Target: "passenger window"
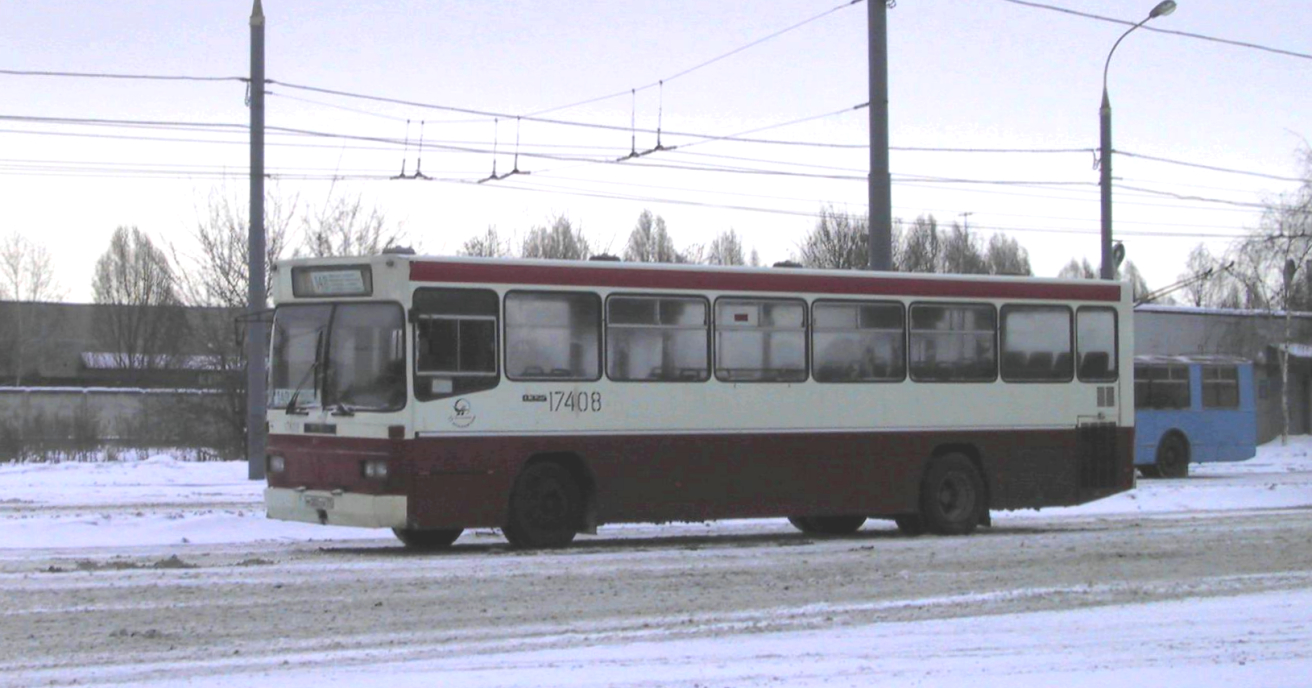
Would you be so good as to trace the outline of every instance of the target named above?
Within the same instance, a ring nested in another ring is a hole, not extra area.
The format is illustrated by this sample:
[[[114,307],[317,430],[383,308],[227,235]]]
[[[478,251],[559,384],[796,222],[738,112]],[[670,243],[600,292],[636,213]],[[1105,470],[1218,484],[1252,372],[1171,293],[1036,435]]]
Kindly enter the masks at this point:
[[[413,301],[412,316],[415,323],[415,394],[417,399],[424,401],[481,391],[495,387],[500,380],[497,366],[498,296],[491,290],[425,288],[416,290]]]
[[[906,377],[904,307],[893,303],[819,301],[812,305],[812,324],[813,378],[820,382],[859,382],[900,381]]]
[[[1238,367],[1228,365],[1205,365],[1201,367],[1202,383],[1202,400],[1204,408],[1239,408]]]
[[[924,382],[986,382],[996,379],[996,312],[993,306],[985,304],[913,304],[910,311],[910,372],[913,380]]]
[[[1068,382],[1073,379],[1071,310],[1060,306],[1017,306],[1009,305],[1002,308],[1001,346],[1002,350],[1001,373],[1004,382]]]
[[[1112,382],[1118,378],[1117,331],[1116,311],[1110,308],[1096,307],[1080,308],[1077,315],[1077,336],[1078,358],[1077,370],[1079,379],[1086,382]]]
[[[709,380],[709,307],[705,299],[686,297],[611,296],[607,301],[607,374],[612,380],[631,381],[699,382]]]
[[[506,369],[508,377],[517,380],[596,380],[600,378],[600,299],[596,294],[578,293],[510,292],[505,298],[506,344]]]
[[[1137,408],[1152,409],[1189,409],[1192,403],[1189,381],[1189,368],[1185,365],[1142,364],[1135,366],[1135,403]]]
[[[800,382],[806,380],[806,305],[804,301],[776,299],[721,299],[716,302],[715,326],[716,336],[716,378],[728,382]]]

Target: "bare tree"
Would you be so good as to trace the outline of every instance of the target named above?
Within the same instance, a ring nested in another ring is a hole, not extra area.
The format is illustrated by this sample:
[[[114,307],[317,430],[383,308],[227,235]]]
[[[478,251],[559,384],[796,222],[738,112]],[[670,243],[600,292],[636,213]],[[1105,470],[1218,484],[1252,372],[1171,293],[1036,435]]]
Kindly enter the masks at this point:
[[[1287,442],[1289,427],[1288,356],[1292,338],[1291,315],[1293,310],[1312,307],[1312,225],[1312,151],[1304,151],[1304,179],[1297,190],[1282,195],[1267,203],[1259,227],[1233,248],[1234,268],[1230,271],[1242,285],[1247,307],[1271,311],[1282,310],[1285,318],[1284,341],[1279,348],[1282,383],[1282,406],[1283,412],[1282,443]]]
[[[734,230],[730,229],[717,236],[711,243],[708,251],[704,258],[707,265],[742,266],[747,264],[744,254],[743,245],[741,239]]]
[[[216,394],[183,396],[175,409],[196,427],[211,428],[220,455],[234,457],[245,456],[246,424],[245,327],[239,316],[247,306],[249,275],[249,210],[246,203],[220,189],[210,192],[206,207],[197,210],[198,218],[193,234],[194,249],[188,253],[171,246],[176,273],[178,298],[191,308],[188,323],[196,349],[204,352],[204,384]],[[266,253],[265,258],[266,294],[271,289],[273,274],[269,267],[285,253],[298,203],[296,197],[288,199],[272,191],[265,198]],[[200,310],[201,306],[224,308],[226,312]]]
[[[175,246],[170,246],[173,264],[179,268],[175,276],[177,295],[188,306],[216,306],[241,309],[247,306],[249,282],[249,209],[246,203],[216,189],[210,193],[206,207],[197,211],[199,216],[192,237],[196,248],[190,251],[181,251]],[[270,268],[275,261],[283,257],[298,204],[297,197],[287,199],[273,192],[266,194],[264,219],[266,242],[265,270],[266,278],[266,294],[271,291],[273,274]]]
[[[573,227],[569,219],[562,214],[553,219],[550,227],[540,226],[532,228],[523,243],[522,256],[528,258],[576,260],[586,260],[591,254],[591,248],[581,229]]]
[[[936,219],[931,215],[917,217],[910,229],[906,232],[899,269],[904,272],[933,273],[940,270],[942,251],[942,238],[939,234]]]
[[[989,240],[984,258],[987,265],[988,274],[999,275],[1032,276],[1033,274],[1027,252],[1016,239],[1000,234],[994,234]]]
[[[799,248],[799,262],[806,267],[826,269],[863,269],[869,264],[867,218],[838,212],[831,207],[824,207],[821,211],[815,225],[805,238]]]
[[[1136,304],[1146,297],[1151,291],[1145,279],[1133,261],[1126,261],[1125,264],[1117,269],[1117,278],[1129,282],[1131,286],[1132,298]]]
[[[953,274],[988,274],[988,268],[981,241],[977,235],[972,235],[967,227],[954,223],[942,242],[940,262],[937,272]]]
[[[500,258],[509,257],[511,253],[509,242],[501,239],[495,227],[489,226],[483,235],[478,236],[468,239],[457,252],[458,255],[477,257]]]
[[[25,375],[33,363],[31,353],[48,341],[59,324],[50,316],[38,317],[36,309],[24,304],[62,300],[64,291],[55,278],[50,255],[46,248],[15,233],[0,240],[0,299],[16,302],[10,315],[4,318],[5,325],[0,336],[0,355],[7,359],[14,376],[14,384],[22,386]]]
[[[302,219],[303,235],[302,251],[308,255],[317,257],[336,256],[360,256],[377,254],[386,248],[398,245],[405,240],[405,233],[398,227],[388,225],[384,213],[377,207],[366,208],[360,195],[350,198],[335,195],[332,191],[319,209],[305,214]]]
[[[1098,273],[1092,266],[1087,258],[1080,259],[1072,258],[1069,263],[1058,272],[1057,277],[1064,279],[1098,279]]]
[[[673,240],[669,234],[664,219],[658,215],[654,215],[648,210],[643,210],[630,234],[624,253],[624,260],[632,262],[677,263],[689,262],[688,257],[676,249]]]
[[[94,302],[104,307],[97,309],[94,321],[95,336],[117,368],[127,371],[130,382],[141,382],[140,371],[169,367],[186,335],[186,322],[176,290],[176,280],[166,255],[140,229],[120,226],[115,230],[108,249],[97,262],[93,283]]]
[[[1222,263],[1212,256],[1206,245],[1200,242],[1188,255],[1185,266],[1186,271],[1178,277],[1182,285],[1181,292],[1186,303],[1196,307],[1216,307],[1221,299],[1217,298],[1224,288],[1224,274],[1218,269]]]

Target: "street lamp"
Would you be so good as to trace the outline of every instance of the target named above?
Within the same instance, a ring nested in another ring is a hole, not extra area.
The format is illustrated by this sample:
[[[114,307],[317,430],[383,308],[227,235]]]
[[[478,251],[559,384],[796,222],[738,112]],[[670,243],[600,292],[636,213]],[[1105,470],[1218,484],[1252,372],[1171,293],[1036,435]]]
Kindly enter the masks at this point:
[[[1107,87],[1107,76],[1111,58],[1119,44],[1132,32],[1152,19],[1170,14],[1177,8],[1175,0],[1164,0],[1153,8],[1147,17],[1127,30],[1115,43],[1109,52],[1104,67],[1102,101],[1100,110],[1101,228],[1101,260],[1100,277],[1105,280],[1114,279],[1115,267],[1112,254],[1112,173],[1111,110]]]

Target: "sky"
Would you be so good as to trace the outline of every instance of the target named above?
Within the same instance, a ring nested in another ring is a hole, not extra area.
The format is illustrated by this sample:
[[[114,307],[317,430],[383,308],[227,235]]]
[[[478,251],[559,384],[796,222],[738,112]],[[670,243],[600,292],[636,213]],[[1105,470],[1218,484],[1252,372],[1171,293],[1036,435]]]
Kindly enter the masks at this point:
[[[402,228],[421,253],[449,254],[490,226],[514,242],[562,213],[583,230],[596,250],[619,253],[644,208],[663,217],[678,246],[705,244],[731,228],[768,263],[792,257],[821,208],[865,214],[869,131],[867,65],[867,7],[833,0],[500,3],[342,0],[266,0],[268,181],[271,192],[304,212],[335,198],[360,199]],[[1052,276],[1074,256],[1098,265],[1098,115],[1104,59],[1126,27],[1002,0],[902,0],[888,12],[889,96],[893,216],[907,222],[930,213],[943,225],[964,222],[984,239],[1001,231],[1028,249],[1036,275]],[[116,226],[135,226],[184,255],[194,252],[195,225],[217,195],[244,204],[248,194],[245,84],[235,79],[212,81],[113,80],[0,74],[0,236],[19,233],[49,248],[68,300],[89,301],[92,270]],[[1312,125],[1312,60],[1145,30],[1126,37],[1111,62],[1108,83],[1114,115],[1115,232],[1153,288],[1177,281],[1189,251],[1202,241],[1216,255],[1260,222],[1260,204],[1294,189]],[[126,0],[122,2],[7,0],[0,4],[0,70],[232,77],[249,75],[249,0]],[[1309,54],[1312,13],[1299,1],[1179,0],[1178,10],[1147,25]],[[1133,21],[1144,18],[1154,3],[1143,0],[1047,0],[1047,4]],[[824,13],[817,19],[692,71],[684,71]],[[760,129],[746,136],[812,145],[707,140]],[[424,107],[323,93],[304,86],[440,107]],[[1130,154],[1255,173],[1238,174],[1145,159]],[[658,124],[664,151],[620,162],[622,156],[655,147]],[[495,170],[532,173],[479,184]],[[422,179],[389,179],[416,171],[422,135]],[[989,153],[979,149],[1072,151]]]

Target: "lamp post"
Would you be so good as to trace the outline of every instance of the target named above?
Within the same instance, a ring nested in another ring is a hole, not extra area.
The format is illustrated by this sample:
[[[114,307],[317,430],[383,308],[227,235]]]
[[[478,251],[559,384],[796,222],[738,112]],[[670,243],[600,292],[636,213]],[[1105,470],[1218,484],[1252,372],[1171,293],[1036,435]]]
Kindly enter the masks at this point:
[[[1101,260],[1100,277],[1105,280],[1114,279],[1115,267],[1112,255],[1112,173],[1111,110],[1107,87],[1107,76],[1111,58],[1119,44],[1132,32],[1152,19],[1170,14],[1177,8],[1175,0],[1164,0],[1153,8],[1146,18],[1133,26],[1120,36],[1109,52],[1104,67],[1102,99],[1100,111],[1101,229]]]

